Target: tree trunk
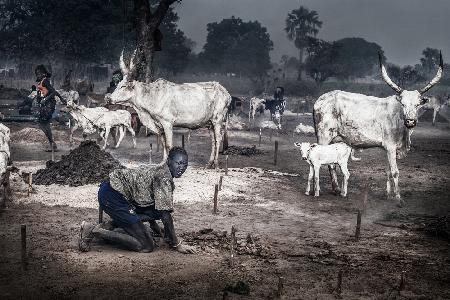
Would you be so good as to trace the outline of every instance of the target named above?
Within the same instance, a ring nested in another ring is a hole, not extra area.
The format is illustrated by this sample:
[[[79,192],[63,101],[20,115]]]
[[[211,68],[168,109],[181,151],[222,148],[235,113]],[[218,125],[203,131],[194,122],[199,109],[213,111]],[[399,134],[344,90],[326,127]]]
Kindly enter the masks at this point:
[[[148,83],[154,81],[154,70],[153,65],[155,49],[154,33],[162,21],[168,10],[171,4],[172,4],[177,0],[160,0],[158,6],[154,12],[151,12],[149,2],[148,0],[134,0],[134,7],[136,20],[137,33],[136,54],[134,58],[134,63],[136,67],[134,75],[137,80]]]
[[[304,49],[302,48],[300,48],[299,55],[299,61],[298,72],[297,81],[302,81],[303,62],[303,55]]]

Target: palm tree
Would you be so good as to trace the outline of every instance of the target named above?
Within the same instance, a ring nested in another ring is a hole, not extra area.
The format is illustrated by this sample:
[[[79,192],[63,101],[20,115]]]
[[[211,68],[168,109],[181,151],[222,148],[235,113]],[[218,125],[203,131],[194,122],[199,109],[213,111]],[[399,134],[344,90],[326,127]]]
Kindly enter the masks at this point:
[[[314,40],[319,31],[318,28],[321,28],[322,24],[318,17],[318,13],[313,10],[309,11],[306,7],[300,6],[300,8],[292,11],[288,15],[286,21],[286,25],[285,30],[290,41],[294,40],[295,45],[299,50],[299,62],[298,76],[297,80],[301,81],[302,77],[301,75],[304,65],[303,59],[304,55],[304,51],[308,46],[312,40]]]

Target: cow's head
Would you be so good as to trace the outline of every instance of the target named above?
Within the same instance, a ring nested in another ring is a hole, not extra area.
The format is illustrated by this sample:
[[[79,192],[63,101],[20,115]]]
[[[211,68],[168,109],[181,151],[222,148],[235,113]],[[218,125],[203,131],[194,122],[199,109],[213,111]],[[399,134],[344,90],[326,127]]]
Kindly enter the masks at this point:
[[[443,71],[443,62],[442,55],[440,52],[440,62],[438,70],[436,76],[423,88],[419,90],[407,91],[409,90],[404,90],[397,85],[390,79],[388,75],[385,67],[382,61],[381,54],[379,54],[379,58],[382,75],[383,80],[396,92],[396,100],[401,104],[405,118],[404,121],[404,125],[408,128],[414,128],[417,124],[417,114],[418,110],[421,106],[429,101],[429,98],[422,95],[427,91],[433,87],[441,79]]]
[[[133,99],[135,95],[135,85],[136,81],[134,79],[134,74],[135,70],[134,63],[133,64],[136,50],[130,60],[130,64],[128,68],[125,62],[123,55],[123,50],[120,59],[120,67],[123,75],[123,79],[118,83],[114,91],[109,95],[105,96],[105,99],[111,104],[121,104],[126,105],[129,101]]]
[[[299,148],[300,148],[301,155],[303,160],[307,160],[309,155],[310,151],[314,144],[312,145],[308,142],[303,142],[301,143],[295,142],[294,145]]]
[[[58,91],[67,103],[66,106],[69,108],[75,108],[79,103],[79,99],[80,97],[78,92],[74,90],[70,90],[68,91]]]

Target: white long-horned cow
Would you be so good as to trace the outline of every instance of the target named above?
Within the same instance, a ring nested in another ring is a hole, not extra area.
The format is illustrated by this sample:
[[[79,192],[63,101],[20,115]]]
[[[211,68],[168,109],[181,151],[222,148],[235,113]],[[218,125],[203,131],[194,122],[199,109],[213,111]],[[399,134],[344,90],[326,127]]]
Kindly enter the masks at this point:
[[[68,111],[74,121],[74,123],[70,130],[70,142],[72,145],[73,139],[73,132],[80,127],[83,131],[83,134],[90,134],[98,132],[104,143],[102,150],[106,148],[109,135],[112,128],[117,128],[119,135],[115,148],[119,146],[125,134],[125,128],[131,133],[133,141],[133,147],[136,148],[136,142],[135,133],[131,126],[131,114],[125,110],[119,110],[111,111],[104,107],[87,108],[82,105],[77,105],[74,103],[78,98],[78,92],[74,91],[60,93],[62,97],[66,98]]]
[[[402,89],[391,80],[388,75],[380,55],[380,66],[383,79],[397,94],[385,98],[381,98],[336,90],[326,93],[319,97],[314,106],[314,113],[315,125],[318,143],[324,145],[342,141],[354,148],[363,148],[380,147],[386,150],[389,166],[387,185],[387,194],[391,194],[391,181],[393,181],[395,197],[400,205],[402,204],[398,186],[399,173],[397,165],[396,158],[403,158],[406,154],[408,149],[409,131],[416,126],[418,109],[429,100],[423,94],[435,85],[442,78],[443,68],[442,54],[440,57],[440,64],[436,75],[423,89],[410,91]],[[334,190],[338,191],[336,171],[333,165],[329,165]]]
[[[173,127],[179,127],[193,129],[197,129],[205,126],[212,125],[214,133],[212,137],[212,148],[208,166],[217,168],[219,147],[222,137],[221,129],[231,101],[231,97],[227,90],[217,82],[208,82],[176,84],[163,79],[159,79],[151,83],[145,83],[135,80],[133,57],[128,68],[125,63],[122,54],[120,60],[120,64],[124,77],[110,97],[109,101],[113,104],[120,104],[132,106],[137,112],[142,124],[157,134],[163,134],[164,153],[163,157],[165,161],[169,149],[173,146]]]

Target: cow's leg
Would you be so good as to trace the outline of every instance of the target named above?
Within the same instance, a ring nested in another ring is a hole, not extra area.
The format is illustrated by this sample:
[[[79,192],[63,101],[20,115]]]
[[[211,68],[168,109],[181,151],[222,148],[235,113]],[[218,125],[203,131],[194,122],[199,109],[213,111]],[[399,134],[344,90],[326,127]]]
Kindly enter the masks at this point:
[[[133,144],[133,148],[136,148],[136,134],[132,127],[130,126],[126,126],[126,128],[130,133],[132,137]],[[125,127],[124,130],[125,132]]]
[[[398,183],[399,179],[399,171],[397,166],[396,157],[396,149],[397,148],[394,147],[387,149],[387,154],[390,170],[390,175],[392,179],[394,186],[394,187],[393,191],[398,203],[396,204],[403,205],[399,191]]]
[[[328,164],[329,171],[332,181],[332,188],[333,190],[337,195],[340,194],[340,190],[339,186],[338,181],[336,170],[336,168],[334,164],[330,164],[329,166]]]
[[[314,169],[312,165],[310,165],[310,168],[308,177],[308,181],[306,190],[305,195],[309,195],[310,193],[311,185],[313,181],[314,177]]]
[[[171,124],[162,124],[164,131],[162,142],[164,147],[163,160],[167,160],[168,152],[173,146],[173,129]]]
[[[320,172],[320,165],[315,165],[314,168],[314,179],[315,183],[314,190],[314,196],[317,197],[319,196],[320,188],[319,176]]]
[[[110,131],[110,127],[106,125],[105,130],[103,134],[104,145],[103,144],[102,150],[105,150],[107,146],[107,142]]]
[[[341,195],[342,197],[346,197],[347,193],[348,180],[350,175],[347,165],[347,161],[344,161],[339,164],[339,165],[343,174],[343,179]]]
[[[124,137],[125,133],[125,129],[123,125],[119,125],[121,126],[118,126],[116,130],[119,132],[119,137],[117,142],[115,146],[115,148],[118,148],[120,144]]]
[[[73,135],[74,131],[78,128],[78,122],[73,121],[75,122],[74,123],[72,127],[70,129],[70,133],[69,140],[70,148],[73,144]]]
[[[432,125],[435,126],[435,123],[436,117],[439,111],[440,110],[436,108],[433,110],[433,114]]]
[[[215,124],[214,127],[214,147],[212,147],[212,151],[214,151],[214,156],[213,167],[217,169],[218,167],[218,156],[219,152],[220,144],[222,140],[222,136],[221,132],[222,122],[218,122],[218,124]]]

